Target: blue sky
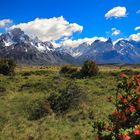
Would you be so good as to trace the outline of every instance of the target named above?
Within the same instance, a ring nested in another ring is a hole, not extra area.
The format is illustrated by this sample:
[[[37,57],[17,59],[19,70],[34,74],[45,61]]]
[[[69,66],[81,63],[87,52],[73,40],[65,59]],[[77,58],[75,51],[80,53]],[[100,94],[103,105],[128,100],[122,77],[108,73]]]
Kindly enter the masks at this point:
[[[68,21],[71,25],[71,23],[75,23],[83,27],[83,30],[79,32],[77,31],[73,31],[72,35],[68,35],[68,38],[70,38],[74,40],[87,37],[87,38],[91,38],[95,36],[106,37],[104,38],[110,37],[114,40],[115,39],[121,38],[125,38],[131,35],[131,34],[135,34],[139,33],[140,30],[135,31],[134,28],[140,26],[140,14],[135,13],[140,9],[140,0],[0,0],[0,20],[8,19],[12,20],[12,23],[11,23],[5,27],[3,25],[0,29],[0,32],[4,32],[4,28],[10,27],[9,26],[28,22],[33,21],[37,18],[44,19],[49,19],[54,17],[59,18],[57,17],[63,16],[64,20]],[[105,14],[109,11],[115,7],[119,7],[118,6],[127,8],[126,9],[125,16],[121,16],[117,18],[114,16],[108,19],[105,18]],[[112,27],[113,28],[115,28],[114,31],[116,30],[121,31],[116,35],[112,35],[113,31]]]

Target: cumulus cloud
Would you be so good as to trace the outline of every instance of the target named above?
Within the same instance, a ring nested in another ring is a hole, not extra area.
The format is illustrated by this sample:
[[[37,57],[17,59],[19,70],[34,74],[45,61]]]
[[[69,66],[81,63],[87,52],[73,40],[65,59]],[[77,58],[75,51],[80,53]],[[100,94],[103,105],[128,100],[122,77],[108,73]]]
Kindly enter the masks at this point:
[[[140,14],[140,10],[139,10],[135,13]]]
[[[136,27],[135,27],[134,31],[135,29],[135,31],[140,30],[140,26]]]
[[[108,38],[100,37],[95,37],[91,38],[85,38],[76,40],[72,40],[70,39],[64,41],[64,43],[63,41],[61,45],[67,47],[76,47],[83,43],[87,43],[90,44],[94,42],[96,40],[106,41],[107,39]]]
[[[16,28],[20,28],[28,35],[32,37],[36,37],[36,36],[43,41],[53,41],[67,37],[69,37],[73,35],[73,33],[78,32],[82,32],[83,29],[84,28],[76,23],[70,23],[66,20],[65,20],[63,16],[59,17],[55,17],[47,19],[48,18],[43,19],[37,18],[34,20],[26,23],[22,23],[15,25],[13,25],[10,29]]]
[[[128,37],[129,40],[138,41],[136,42],[140,41],[140,33],[136,33],[138,34],[133,34]]]
[[[126,11],[127,11],[125,7],[123,7],[117,6],[119,7],[115,7],[107,12],[105,15],[105,18],[108,19],[113,17],[118,18],[122,17],[126,17]]]
[[[4,20],[0,20],[0,28],[5,28],[8,24],[12,23],[12,20],[8,19],[2,19]]]
[[[110,29],[112,30],[112,35],[115,36],[120,34],[121,32],[121,31],[115,28]]]

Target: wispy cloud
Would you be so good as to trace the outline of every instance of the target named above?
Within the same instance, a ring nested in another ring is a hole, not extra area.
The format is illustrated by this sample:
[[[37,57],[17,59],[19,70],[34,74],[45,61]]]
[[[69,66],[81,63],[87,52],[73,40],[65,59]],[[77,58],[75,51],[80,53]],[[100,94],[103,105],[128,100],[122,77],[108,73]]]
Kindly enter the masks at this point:
[[[2,19],[4,20],[0,20],[0,28],[5,28],[8,24],[12,23],[12,20],[10,19]]]
[[[127,14],[126,13],[127,11],[125,7],[123,7],[117,6],[119,7],[115,7],[107,12],[105,15],[105,18],[108,19],[112,18],[113,17],[118,18],[122,17],[126,17]]]
[[[140,14],[140,10],[139,10],[135,13]]]
[[[115,36],[121,34],[121,31],[115,28],[110,29],[112,30],[112,35]]]
[[[135,31],[140,30],[140,26],[136,27],[135,27],[134,31],[135,29]]]

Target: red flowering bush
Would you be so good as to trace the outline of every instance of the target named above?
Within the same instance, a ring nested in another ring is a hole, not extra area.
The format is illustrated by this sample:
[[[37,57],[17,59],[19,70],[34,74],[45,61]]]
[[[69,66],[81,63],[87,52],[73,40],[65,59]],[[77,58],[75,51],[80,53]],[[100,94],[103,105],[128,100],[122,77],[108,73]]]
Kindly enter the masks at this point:
[[[109,117],[111,123],[109,124],[100,122],[96,122],[94,125],[98,130],[98,135],[97,139],[102,140],[140,140],[140,74],[130,77],[125,74],[121,74],[120,76],[122,80],[118,83],[116,95],[114,99],[111,96],[107,97],[108,100],[114,104],[115,104],[115,109]]]

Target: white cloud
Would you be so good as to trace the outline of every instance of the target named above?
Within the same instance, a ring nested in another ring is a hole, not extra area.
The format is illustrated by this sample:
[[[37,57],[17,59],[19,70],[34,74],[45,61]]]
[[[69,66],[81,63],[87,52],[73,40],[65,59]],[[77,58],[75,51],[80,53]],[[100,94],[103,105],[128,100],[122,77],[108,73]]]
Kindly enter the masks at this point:
[[[113,41],[113,45],[115,45],[118,41],[123,40],[128,40],[125,38],[120,38],[118,39]]]
[[[140,33],[136,33],[138,34],[133,34],[128,37],[129,40],[138,41],[136,42],[140,41]]]
[[[112,30],[112,35],[115,36],[120,34],[121,32],[121,31],[115,28],[110,29]]]
[[[122,17],[126,17],[126,11],[127,11],[125,7],[123,7],[117,6],[119,7],[115,7],[107,12],[105,15],[105,18],[108,19],[113,17],[118,18]]]
[[[140,10],[139,10],[135,13],[140,14]]]
[[[0,28],[4,28],[5,27],[9,24],[12,23],[12,20],[8,19],[2,19],[4,20],[0,20]]]
[[[140,26],[136,27],[135,27],[134,31],[135,29],[135,31],[140,30]]]
[[[61,45],[63,46],[70,47],[76,47],[83,43],[87,43],[90,44],[94,42],[96,40],[106,41],[107,39],[103,37],[95,37],[91,38],[85,38],[76,40],[72,40],[70,39],[64,41],[64,43],[63,41]]]
[[[83,29],[84,28],[76,23],[70,23],[61,16],[62,17],[55,17],[47,19],[48,18],[44,19],[37,18],[34,20],[26,23],[22,23],[15,25],[13,25],[10,29],[16,28],[20,28],[28,35],[33,37],[37,37],[36,36],[43,41],[53,41],[67,37],[69,37],[73,35],[73,33],[78,32],[82,32]]]

